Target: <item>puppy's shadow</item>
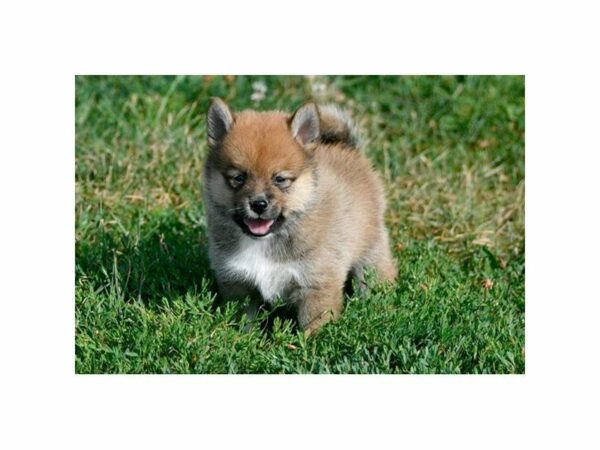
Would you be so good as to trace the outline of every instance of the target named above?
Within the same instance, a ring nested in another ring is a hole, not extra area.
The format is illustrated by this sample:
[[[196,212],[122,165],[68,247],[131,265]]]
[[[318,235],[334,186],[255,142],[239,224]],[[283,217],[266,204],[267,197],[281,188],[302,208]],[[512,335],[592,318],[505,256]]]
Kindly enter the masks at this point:
[[[173,216],[167,216],[134,231],[112,229],[108,232],[99,226],[95,229],[86,231],[86,239],[76,242],[76,279],[85,278],[93,283],[96,290],[112,292],[126,300],[138,299],[148,305],[156,304],[180,295],[199,293],[208,286],[213,294],[215,289],[214,277],[209,268],[205,228],[199,225],[184,223]]]

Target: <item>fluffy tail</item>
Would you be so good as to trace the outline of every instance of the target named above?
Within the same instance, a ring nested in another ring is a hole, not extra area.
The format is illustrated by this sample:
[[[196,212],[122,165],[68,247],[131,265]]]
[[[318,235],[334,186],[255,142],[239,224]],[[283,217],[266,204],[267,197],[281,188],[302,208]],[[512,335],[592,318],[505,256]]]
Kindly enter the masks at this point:
[[[320,118],[320,141],[325,144],[335,144],[333,143],[343,144],[355,148],[359,147],[359,138],[357,128],[349,116],[335,105],[330,104],[318,107]]]

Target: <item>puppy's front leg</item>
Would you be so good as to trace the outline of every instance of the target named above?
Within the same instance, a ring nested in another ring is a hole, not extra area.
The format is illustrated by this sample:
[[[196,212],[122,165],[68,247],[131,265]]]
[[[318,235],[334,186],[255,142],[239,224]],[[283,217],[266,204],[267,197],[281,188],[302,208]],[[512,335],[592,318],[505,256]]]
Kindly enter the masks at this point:
[[[297,305],[298,309],[298,321],[299,325],[308,335],[312,334],[329,321],[337,319],[341,313],[343,306],[343,292],[344,280],[341,278],[334,281],[329,281],[312,288],[303,288],[298,293]]]
[[[219,290],[224,301],[240,301],[247,297],[251,299],[244,309],[244,313],[248,319],[248,324],[244,327],[247,332],[252,328],[252,324],[263,304],[262,300],[253,289],[243,283],[229,282],[221,282],[219,285]]]
[[[227,301],[236,300],[242,299],[247,296],[251,294],[251,289],[243,283],[234,282],[230,281],[218,280],[218,288],[219,296],[218,303],[219,305],[223,304]]]

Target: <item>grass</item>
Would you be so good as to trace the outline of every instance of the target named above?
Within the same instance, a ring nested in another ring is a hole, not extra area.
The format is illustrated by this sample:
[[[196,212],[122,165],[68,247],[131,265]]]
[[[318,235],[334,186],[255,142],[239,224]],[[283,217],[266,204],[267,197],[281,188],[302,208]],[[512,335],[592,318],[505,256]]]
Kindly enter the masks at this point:
[[[76,328],[75,369],[77,373],[524,373],[524,272],[524,78],[476,76],[412,77],[159,77],[76,77]],[[364,150],[384,177],[388,192],[388,222],[401,277],[394,287],[373,285],[367,294],[348,297],[343,317],[308,340],[294,330],[291,321],[276,319],[271,333],[245,332],[239,304],[214,310],[215,282],[208,268],[205,222],[200,192],[201,169],[206,150],[204,115],[211,95],[224,97],[234,108],[294,109],[308,98],[337,102],[352,112],[363,133]],[[251,99],[254,81],[266,82],[266,97],[258,102]]]

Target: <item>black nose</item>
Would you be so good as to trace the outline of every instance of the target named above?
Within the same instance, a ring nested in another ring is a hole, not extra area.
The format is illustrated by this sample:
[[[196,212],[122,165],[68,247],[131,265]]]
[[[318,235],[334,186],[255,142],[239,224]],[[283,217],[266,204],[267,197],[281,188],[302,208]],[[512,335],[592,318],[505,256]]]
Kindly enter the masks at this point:
[[[262,198],[261,199],[253,200],[250,203],[250,207],[255,213],[259,214],[263,213],[266,209],[268,205],[268,203],[266,199]]]

